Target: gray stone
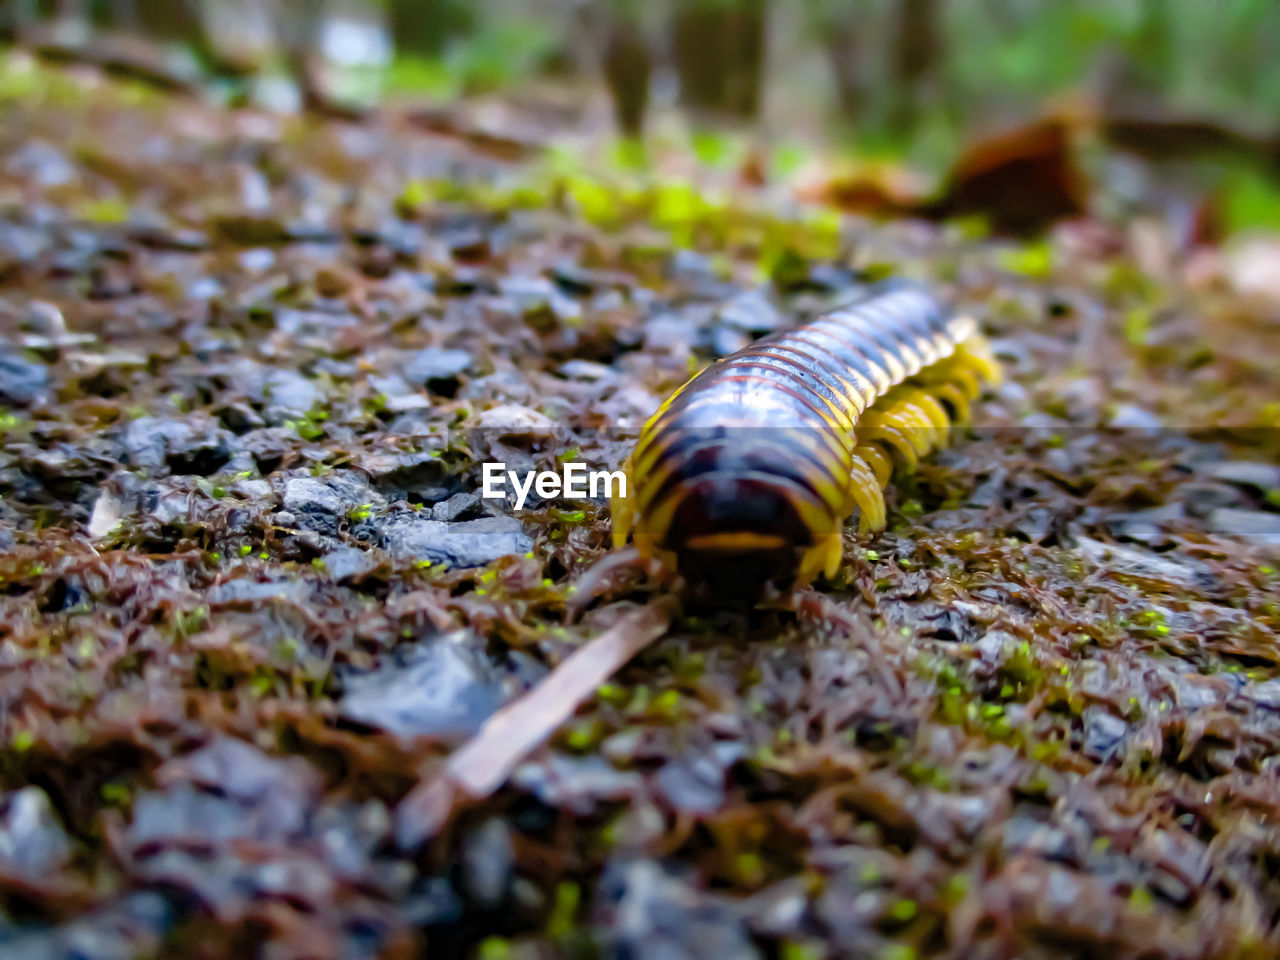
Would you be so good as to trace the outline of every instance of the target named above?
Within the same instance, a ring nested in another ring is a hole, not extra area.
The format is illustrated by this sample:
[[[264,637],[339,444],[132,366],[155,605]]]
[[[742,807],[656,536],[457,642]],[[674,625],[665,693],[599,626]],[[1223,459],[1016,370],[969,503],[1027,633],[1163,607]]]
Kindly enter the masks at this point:
[[[343,693],[338,712],[350,720],[404,737],[429,736],[447,740],[460,740],[474,733],[502,703],[501,680],[484,654],[454,638],[443,638],[405,649],[370,673],[351,673],[343,676]]]
[[[272,369],[265,377],[263,383],[263,397],[266,413],[273,422],[304,416],[321,403],[322,396],[316,385],[298,372],[285,369]]]
[[[162,941],[175,919],[176,911],[166,897],[156,892],[136,891],[97,909],[87,912],[60,926],[22,930],[11,937],[6,929],[0,926],[0,942],[5,960],[125,960],[160,955]]]
[[[1086,710],[1084,753],[1094,759],[1101,760],[1108,758],[1120,746],[1128,732],[1128,726],[1125,721],[1099,707],[1091,707]]]
[[[296,514],[317,512],[337,515],[359,505],[359,501],[346,496],[332,485],[318,479],[307,477],[296,477],[286,482],[283,497],[283,503],[286,509]]]
[[[1208,519],[1209,528],[1217,533],[1238,536],[1266,543],[1280,543],[1280,514],[1259,511],[1221,507],[1212,511]]]
[[[532,540],[524,531],[520,521],[512,517],[493,517],[455,523],[447,523],[410,514],[401,514],[380,526],[380,545],[398,559],[442,563],[451,567],[470,567],[483,566],[502,556],[526,553],[532,548]]]
[[[9,876],[26,876],[38,881],[44,875],[57,870],[68,862],[71,852],[70,842],[59,822],[47,795],[39,787],[29,786],[0,796],[0,871]]]
[[[480,503],[480,495],[474,492],[460,492],[433,506],[432,513],[432,520],[452,522],[457,520],[466,514],[475,512]]]
[[[1241,694],[1257,705],[1270,710],[1280,711],[1280,677],[1260,683],[1249,683],[1241,690]]]
[[[1280,466],[1265,463],[1242,461],[1227,461],[1210,465],[1203,471],[1208,477],[1235,485],[1253,489],[1264,493],[1273,490],[1280,489]]]
[[[27,406],[43,399],[48,393],[48,375],[46,367],[42,364],[30,361],[10,352],[6,349],[0,351],[0,400],[18,406]]]
[[[760,290],[748,290],[734,297],[719,310],[718,319],[721,324],[756,336],[777,330],[784,322],[783,316]]]
[[[353,546],[343,546],[326,553],[323,558],[326,571],[337,581],[357,579],[377,567],[378,559],[367,551]]]
[[[231,457],[229,435],[211,421],[193,423],[183,420],[170,420],[151,417],[141,417],[130,422],[124,431],[122,438],[130,464],[155,472],[167,466],[175,473],[210,475],[224,465]]]
[[[296,517],[297,526],[301,529],[331,537],[338,535],[340,526],[358,511],[367,510],[371,513],[385,508],[385,500],[356,475],[335,472],[322,478],[308,477],[292,477],[284,485],[282,500],[284,508]]]
[[[192,492],[181,485],[191,482],[180,478],[165,478],[149,486],[142,491],[140,498],[142,511],[161,524],[172,524],[184,522],[190,514]]]
[[[462,841],[461,858],[461,887],[483,908],[496,909],[504,899],[512,880],[515,863],[515,855],[510,828],[504,820],[493,818],[468,833]]]
[[[657,958],[664,960],[691,960],[713,957],[719,960],[758,960],[762,955],[751,939],[739,913],[728,902],[700,890],[654,861],[645,859],[615,860],[607,865],[600,882],[597,920],[604,929],[611,948],[610,956]]]
[[[208,590],[207,598],[211,605],[251,604],[280,599],[290,599],[300,602],[304,600],[309,590],[304,582],[280,578],[264,580],[251,579],[247,577],[238,577],[215,585]]]
[[[30,140],[11,155],[5,168],[7,173],[15,177],[28,178],[42,187],[63,186],[79,179],[79,170],[63,151],[50,143],[38,140]]]
[[[471,354],[464,350],[456,349],[429,348],[413,354],[408,358],[403,371],[404,377],[411,382],[421,384],[434,380],[445,380],[452,379],[468,369],[472,362]]]
[[[1116,408],[1109,421],[1109,426],[1116,429],[1136,430],[1145,433],[1157,431],[1162,427],[1162,422],[1156,415],[1140,407],[1130,404],[1122,404]]]

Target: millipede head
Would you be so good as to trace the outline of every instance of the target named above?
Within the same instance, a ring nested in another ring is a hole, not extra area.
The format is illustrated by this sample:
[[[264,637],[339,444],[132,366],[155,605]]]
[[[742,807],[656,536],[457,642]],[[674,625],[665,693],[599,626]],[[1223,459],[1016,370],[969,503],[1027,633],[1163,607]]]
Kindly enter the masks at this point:
[[[794,491],[766,476],[710,472],[685,485],[668,523],[656,534],[637,529],[636,543],[642,552],[668,557],[679,574],[692,586],[727,599],[741,598],[754,602],[770,582],[780,587],[789,586],[802,566],[806,549],[812,546],[812,527],[797,502]]]

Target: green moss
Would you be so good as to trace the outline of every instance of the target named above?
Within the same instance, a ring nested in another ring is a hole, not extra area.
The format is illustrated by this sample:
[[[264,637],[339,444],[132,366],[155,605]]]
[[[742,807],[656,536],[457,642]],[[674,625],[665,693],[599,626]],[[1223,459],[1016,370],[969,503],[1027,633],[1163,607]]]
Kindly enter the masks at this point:
[[[200,606],[188,611],[182,611],[176,614],[174,620],[174,629],[176,634],[181,637],[189,636],[204,629],[208,619],[209,611],[206,606]]]
[[[972,879],[968,873],[954,873],[947,879],[942,891],[943,897],[947,902],[954,904],[962,900],[972,887]]]
[[[1126,340],[1133,346],[1141,346],[1145,344],[1149,335],[1151,327],[1151,310],[1147,307],[1135,307],[1125,313],[1123,323],[1123,332]]]
[[[779,960],[821,960],[826,954],[825,948],[820,942],[808,941],[783,940],[779,946]]]
[[[87,222],[99,224],[120,224],[126,222],[129,217],[129,206],[124,200],[118,197],[107,197],[88,201],[79,208],[79,216]]]
[[[25,729],[18,729],[11,735],[10,742],[12,749],[18,753],[24,753],[30,750],[34,746],[35,740],[35,736],[32,731]]]
[[[1152,895],[1148,889],[1144,886],[1139,885],[1134,888],[1129,897],[1129,902],[1131,906],[1136,912],[1143,913],[1149,912],[1153,907],[1154,903]]]
[[[1062,752],[1062,741],[1045,739],[1034,743],[1029,752],[1031,758],[1037,762],[1050,762],[1056,759]]]
[[[131,800],[131,794],[127,785],[118,781],[108,781],[101,786],[99,792],[102,801],[105,806],[121,808],[127,807]]]
[[[546,929],[549,937],[556,940],[566,939],[575,931],[577,914],[581,903],[581,890],[578,884],[571,881],[563,881],[556,886],[554,902],[548,917]]]
[[[274,672],[263,666],[255,669],[249,680],[249,687],[252,695],[257,699],[262,699],[274,693],[276,686],[276,680]]]
[[[887,915],[889,920],[898,924],[908,923],[918,915],[918,906],[915,901],[908,899],[901,899],[894,903]]]
[[[622,211],[618,200],[614,193],[597,180],[587,177],[574,177],[567,185],[567,191],[574,204],[577,211],[586,221],[601,227],[618,226],[622,220]]]
[[[599,721],[592,719],[583,719],[570,724],[565,730],[562,740],[567,749],[579,753],[584,753],[590,750],[600,742],[605,732],[603,725]]]
[[[749,886],[757,886],[764,881],[765,869],[763,860],[759,854],[751,851],[739,853],[734,862],[734,871],[739,882]]]
[[[1002,251],[999,260],[1001,267],[1010,272],[1035,279],[1043,279],[1049,277],[1053,270],[1053,258],[1051,248],[1045,242],[1037,242],[1012,250]]]

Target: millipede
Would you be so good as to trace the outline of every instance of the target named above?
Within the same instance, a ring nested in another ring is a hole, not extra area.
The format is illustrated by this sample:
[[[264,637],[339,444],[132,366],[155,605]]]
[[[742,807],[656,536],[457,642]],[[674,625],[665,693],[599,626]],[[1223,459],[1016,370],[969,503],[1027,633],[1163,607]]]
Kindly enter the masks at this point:
[[[896,470],[913,470],[921,458],[947,444],[951,426],[969,421],[973,402],[1000,379],[1000,369],[974,318],[948,308],[922,284],[893,278],[864,289],[856,298],[790,329],[771,334],[706,367],[673,392],[644,425],[624,467],[628,493],[611,501],[614,546],[621,547],[631,538],[642,557],[655,558],[670,571],[719,591],[755,596],[767,582],[796,587],[837,574],[843,558],[843,526],[857,509],[859,533],[882,531],[888,522],[884,492]]]

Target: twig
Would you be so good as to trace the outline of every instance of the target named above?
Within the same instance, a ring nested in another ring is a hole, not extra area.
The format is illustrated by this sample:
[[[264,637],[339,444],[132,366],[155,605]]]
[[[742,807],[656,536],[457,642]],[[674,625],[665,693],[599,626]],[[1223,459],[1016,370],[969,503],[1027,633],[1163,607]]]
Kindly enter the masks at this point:
[[[630,613],[611,628],[574,652],[535,687],[495,713],[473,737],[451,755],[439,776],[419,784],[407,795],[396,810],[396,839],[402,849],[415,849],[440,830],[450,818],[458,801],[483,799],[499,788],[523,759],[543,743],[578,709],[579,705],[645,647],[666,633],[672,614],[666,605],[654,604]]]

